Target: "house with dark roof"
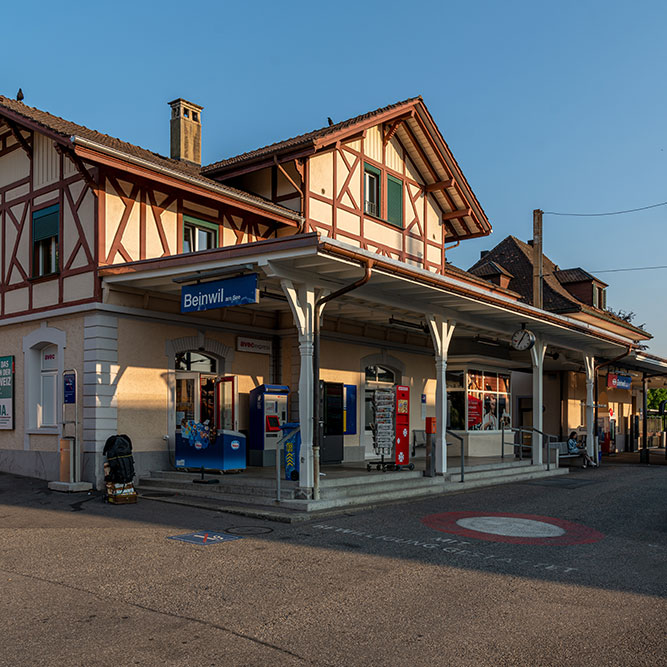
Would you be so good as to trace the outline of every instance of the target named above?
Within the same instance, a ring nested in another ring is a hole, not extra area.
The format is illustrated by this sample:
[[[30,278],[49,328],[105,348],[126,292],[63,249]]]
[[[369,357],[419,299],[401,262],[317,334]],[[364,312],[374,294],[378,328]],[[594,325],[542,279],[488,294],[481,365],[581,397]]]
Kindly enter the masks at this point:
[[[650,333],[606,309],[606,292],[607,284],[580,267],[562,269],[543,253],[542,260],[542,290],[543,308],[551,312],[565,314],[574,319],[620,333],[638,345],[644,344],[652,338]],[[622,357],[611,367],[605,364],[598,369],[596,385],[596,421],[605,452],[636,448],[637,426],[634,417],[639,413],[642,399],[641,373],[631,367],[625,369]],[[468,269],[470,273],[498,285],[501,275],[505,280],[504,286],[518,294],[523,302],[533,302],[533,280],[535,261],[535,248],[532,241],[524,242],[513,236],[508,236],[490,250],[482,252],[479,260]],[[553,391],[549,420],[551,429],[563,435],[585,423],[585,383],[582,372],[561,369],[552,379],[558,381],[558,389]],[[525,412],[532,410],[530,399],[524,399]],[[634,378],[634,382],[624,379],[619,387],[618,374],[625,378]],[[519,413],[522,407],[517,404],[515,412]]]
[[[74,490],[81,481],[102,488],[105,441],[116,433],[127,433],[133,441],[135,465],[145,487],[175,466],[191,493],[190,469],[246,469],[246,480],[254,479],[252,471],[277,464],[281,423],[299,422],[301,447],[283,487],[286,502],[305,509],[335,504],[342,485],[320,484],[319,465],[347,465],[369,470],[368,485],[380,479],[369,471],[414,467],[411,448],[429,416],[436,418],[434,482],[415,475],[407,494],[442,492],[453,472],[493,456],[514,455],[514,445],[502,440],[502,428],[514,424],[511,369],[532,368],[534,400],[541,401],[544,369],[584,361],[590,368],[587,391],[595,364],[628,353],[637,365],[661,366],[639,350],[640,332],[597,314],[594,304],[567,309],[586,281],[567,275],[554,297],[563,308],[537,309],[523,297],[520,272],[495,259],[477,272],[465,272],[446,261],[447,247],[491,232],[490,221],[420,96],[239,155],[201,166],[203,107],[181,98],[169,102],[169,158],[0,95],[0,398],[0,470],[48,479]],[[533,422],[533,474],[549,474],[541,417],[537,410]],[[447,437],[459,443],[458,460],[446,451]],[[267,492],[260,474],[253,496]],[[236,492],[232,483],[218,486],[224,494]],[[585,410],[594,405],[589,391]]]

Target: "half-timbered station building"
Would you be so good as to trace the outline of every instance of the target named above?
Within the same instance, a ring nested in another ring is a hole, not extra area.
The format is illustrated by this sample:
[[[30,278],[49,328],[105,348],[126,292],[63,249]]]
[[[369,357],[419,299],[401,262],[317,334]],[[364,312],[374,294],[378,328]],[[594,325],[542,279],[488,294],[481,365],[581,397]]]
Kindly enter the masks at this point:
[[[484,461],[492,467],[533,464],[534,473],[545,464],[543,411],[533,411],[533,459],[514,461],[515,447],[501,443],[501,432],[517,424],[513,369],[531,369],[529,394],[534,404],[544,404],[543,375],[577,366],[586,368],[586,426],[591,436],[595,366],[623,355],[652,367],[665,363],[642,357],[637,344],[644,334],[601,318],[534,307],[509,283],[457,269],[447,261],[447,249],[492,231],[486,215],[422,99],[416,97],[315,131],[206,166],[200,165],[203,108],[179,98],[170,103],[171,156],[167,158],[5,97],[0,97],[0,368],[0,383],[0,470],[52,480],[59,478],[66,436],[77,435],[84,479],[99,488],[103,481],[103,447],[110,434],[129,434],[140,477],[180,466],[174,448],[198,427],[247,436],[247,480],[275,464],[276,432],[284,422],[300,424],[299,481],[284,482],[283,493],[300,500],[320,497],[318,464],[381,478],[366,462],[384,455],[397,466],[411,462],[405,443],[424,430],[426,417],[435,417],[435,476],[429,482],[438,493],[456,467]],[[405,494],[425,480],[418,470],[394,474]],[[381,422],[387,398],[393,418]],[[322,424],[321,435],[314,434],[314,417]],[[327,478],[322,478],[322,498],[326,500]]]

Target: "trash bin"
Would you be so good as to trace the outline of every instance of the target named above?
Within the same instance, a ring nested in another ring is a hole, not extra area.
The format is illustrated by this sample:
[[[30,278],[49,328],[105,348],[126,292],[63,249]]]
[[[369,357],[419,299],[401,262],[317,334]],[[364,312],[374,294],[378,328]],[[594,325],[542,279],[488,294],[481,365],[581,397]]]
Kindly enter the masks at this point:
[[[300,465],[300,458],[301,436],[299,423],[285,423],[280,426],[283,432],[283,461],[285,472],[285,479],[295,481],[299,479]]]

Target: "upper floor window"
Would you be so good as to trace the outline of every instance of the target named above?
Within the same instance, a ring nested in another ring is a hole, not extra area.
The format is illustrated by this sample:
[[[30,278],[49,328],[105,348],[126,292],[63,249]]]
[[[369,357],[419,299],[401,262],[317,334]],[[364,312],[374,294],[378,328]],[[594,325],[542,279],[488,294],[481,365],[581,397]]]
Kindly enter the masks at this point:
[[[32,224],[33,266],[32,273],[33,277],[38,277],[56,273],[58,269],[59,210],[59,206],[55,205],[33,213]]]
[[[380,185],[381,174],[380,170],[370,165],[364,165],[364,212],[375,217],[381,217],[380,206],[380,196],[381,192]]]
[[[383,220],[400,227],[403,225],[403,182],[398,178],[390,174],[383,178],[383,171],[369,164],[364,164],[364,213]],[[386,210],[383,210],[382,185],[386,181]]]
[[[218,225],[193,218],[189,216],[183,216],[184,224],[183,249],[184,253],[194,252],[211,249],[218,247]]]
[[[606,289],[600,287],[596,285],[593,285],[593,306],[602,310],[606,309]]]

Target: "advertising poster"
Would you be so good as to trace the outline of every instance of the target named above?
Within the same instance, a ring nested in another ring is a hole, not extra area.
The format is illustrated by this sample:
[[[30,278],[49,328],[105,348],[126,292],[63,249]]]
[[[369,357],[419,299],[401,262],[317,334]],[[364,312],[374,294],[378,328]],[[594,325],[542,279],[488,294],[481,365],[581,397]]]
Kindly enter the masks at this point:
[[[479,430],[482,422],[482,410],[483,402],[481,396],[474,394],[468,394],[468,430]]]
[[[14,425],[14,360],[14,356],[4,356],[0,358],[0,429],[5,430],[14,430]]]

